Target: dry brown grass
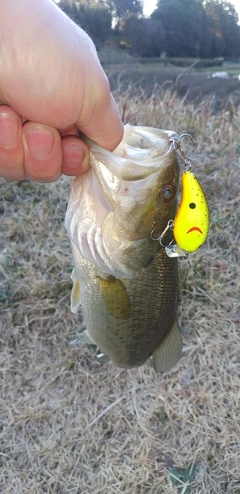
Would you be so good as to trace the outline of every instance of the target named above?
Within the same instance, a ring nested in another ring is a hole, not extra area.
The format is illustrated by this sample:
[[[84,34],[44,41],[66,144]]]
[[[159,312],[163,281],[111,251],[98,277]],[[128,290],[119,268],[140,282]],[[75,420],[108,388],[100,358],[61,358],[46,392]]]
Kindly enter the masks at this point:
[[[239,142],[240,116],[236,109],[213,116],[210,104],[203,103],[196,108],[167,93],[156,91],[149,100],[142,94],[130,100],[127,94],[115,95],[128,123],[161,127],[192,134],[196,146],[185,142],[185,148],[193,161],[193,170],[200,179],[207,194],[211,211],[211,229],[208,241],[191,259],[198,276],[183,261],[184,287],[179,315],[184,341],[184,356],[176,367],[166,375],[156,375],[149,362],[139,369],[130,371],[119,369],[110,364],[100,366],[95,359],[95,350],[86,346],[80,347],[69,344],[81,330],[81,315],[71,315],[69,300],[70,292],[71,252],[64,226],[64,217],[69,191],[69,178],[63,178],[55,184],[39,185],[25,181],[14,185],[1,182],[1,222],[0,283],[1,339],[0,492],[6,494],[106,494],[225,494],[240,493],[240,344],[239,323],[240,273],[239,222],[240,213]]]

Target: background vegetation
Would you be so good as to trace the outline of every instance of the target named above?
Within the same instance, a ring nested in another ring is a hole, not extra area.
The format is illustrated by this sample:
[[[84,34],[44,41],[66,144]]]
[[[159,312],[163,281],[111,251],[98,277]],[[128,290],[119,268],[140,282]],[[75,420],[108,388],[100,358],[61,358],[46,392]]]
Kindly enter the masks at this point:
[[[240,57],[240,27],[238,23],[238,16],[233,5],[225,0],[158,0],[157,7],[150,18],[144,18],[141,0],[60,0],[58,4],[75,22],[85,29],[94,40],[97,45],[108,44],[127,49],[134,55],[144,57],[200,57],[204,58],[225,57]]]

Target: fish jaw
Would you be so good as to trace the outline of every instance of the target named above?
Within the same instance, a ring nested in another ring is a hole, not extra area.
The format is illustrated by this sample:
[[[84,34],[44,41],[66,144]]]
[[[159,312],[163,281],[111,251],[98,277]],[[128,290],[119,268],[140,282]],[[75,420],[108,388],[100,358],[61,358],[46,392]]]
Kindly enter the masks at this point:
[[[159,243],[152,240],[151,231],[161,234],[167,224],[168,220],[174,218],[176,210],[176,195],[179,178],[179,168],[174,147],[171,140],[173,134],[175,139],[177,134],[167,131],[146,128],[126,126],[123,142],[113,154],[90,142],[91,169],[84,175],[75,179],[72,185],[66,219],[66,226],[71,240],[83,258],[92,263],[104,274],[120,278],[133,278],[152,261],[160,248]],[[174,191],[172,200],[165,202],[160,197],[162,188],[170,183]],[[138,145],[138,148],[133,148],[132,144]]]

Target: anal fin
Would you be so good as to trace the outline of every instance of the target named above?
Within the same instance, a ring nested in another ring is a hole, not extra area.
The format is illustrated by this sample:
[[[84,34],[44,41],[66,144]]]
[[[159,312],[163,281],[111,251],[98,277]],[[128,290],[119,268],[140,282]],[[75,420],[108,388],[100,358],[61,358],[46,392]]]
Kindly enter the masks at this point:
[[[175,320],[171,329],[166,338],[159,345],[155,350],[153,354],[153,366],[156,372],[165,372],[170,370],[178,361],[182,355],[182,339],[179,327],[177,320]]]

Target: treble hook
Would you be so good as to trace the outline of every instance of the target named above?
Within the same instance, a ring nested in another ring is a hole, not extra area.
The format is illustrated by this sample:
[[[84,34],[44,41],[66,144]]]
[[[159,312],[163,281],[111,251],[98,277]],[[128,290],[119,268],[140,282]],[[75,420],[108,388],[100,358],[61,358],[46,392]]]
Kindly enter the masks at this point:
[[[167,225],[164,230],[159,237],[155,238],[154,238],[152,234],[153,234],[154,229],[152,230],[150,235],[151,239],[155,241],[159,241],[160,245],[163,247],[167,247],[162,242],[163,237],[164,237],[168,230],[173,230],[174,226],[174,222],[173,220],[169,220],[167,224]],[[172,244],[173,240],[168,245],[168,246]]]

